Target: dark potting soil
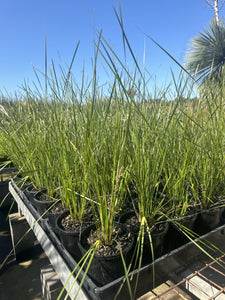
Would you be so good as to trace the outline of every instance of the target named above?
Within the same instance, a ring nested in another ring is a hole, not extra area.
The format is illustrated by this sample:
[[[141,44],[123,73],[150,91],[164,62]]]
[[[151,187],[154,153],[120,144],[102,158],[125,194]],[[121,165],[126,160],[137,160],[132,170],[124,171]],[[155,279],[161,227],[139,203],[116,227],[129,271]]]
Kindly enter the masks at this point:
[[[65,210],[65,209],[61,202],[56,203],[50,210],[50,213],[55,214],[63,213]]]
[[[198,213],[199,213],[199,208],[197,206],[193,206],[193,208],[191,205],[191,207],[187,209],[187,210],[183,215],[179,215],[179,214],[172,217],[172,219],[178,221],[178,222],[181,221],[181,222],[186,220],[191,219]]]
[[[30,187],[28,187],[28,191],[31,192],[38,192],[39,190],[32,186]]]
[[[47,201],[45,202],[49,201],[53,201],[57,199],[59,199],[55,196],[54,198],[49,196],[47,193],[43,192],[44,193],[41,193],[37,195],[36,194],[36,198],[40,201],[44,201],[42,202]]]
[[[126,228],[121,227],[123,226],[116,225],[113,232],[112,239],[112,243],[108,245],[99,244],[96,250],[95,254],[104,257],[108,256],[112,256],[120,254],[120,249],[124,250],[129,246],[132,241],[132,234],[126,230]],[[98,240],[99,240],[99,232],[100,231],[96,230],[95,231],[91,231],[89,236],[85,239],[83,247],[87,250]]]
[[[137,217],[135,216],[130,216],[125,222],[126,225],[128,229],[132,232],[136,234],[138,234],[138,233],[140,229],[140,223]],[[150,231],[155,234],[162,232],[163,232],[166,226],[165,222],[156,224],[150,228]],[[145,228],[145,234],[147,231],[146,226]]]
[[[36,198],[40,201],[50,201],[51,200],[47,194],[46,193],[42,193],[38,195],[36,195]]]
[[[92,214],[88,214],[87,212],[83,221],[83,222],[76,221],[74,222],[70,214],[61,220],[61,224],[62,226],[65,230],[73,232],[73,231],[80,232],[86,228],[90,225],[94,223],[94,220]]]
[[[68,231],[75,231],[79,232],[81,229],[85,228],[85,224],[87,223],[83,223],[76,221],[75,223],[72,219],[70,215],[68,215],[68,216],[62,219],[61,224],[64,229]]]

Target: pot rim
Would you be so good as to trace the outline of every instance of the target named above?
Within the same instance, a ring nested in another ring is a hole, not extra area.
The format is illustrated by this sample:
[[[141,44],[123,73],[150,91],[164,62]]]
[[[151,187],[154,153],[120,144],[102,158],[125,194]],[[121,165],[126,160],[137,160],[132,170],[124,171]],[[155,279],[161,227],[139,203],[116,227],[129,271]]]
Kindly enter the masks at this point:
[[[85,249],[82,244],[82,237],[86,231],[88,231],[95,227],[96,230],[96,224],[94,223],[92,224],[84,229],[85,230],[82,230],[80,238],[78,242],[79,247],[81,247],[82,252],[87,252],[90,248],[89,249]],[[94,257],[98,259],[99,260],[110,260],[114,259],[118,257],[121,257],[121,253],[119,251],[119,253],[111,255],[109,255],[105,256],[94,253]],[[130,242],[122,251],[123,254],[125,254],[129,252],[132,248],[134,243],[134,236],[130,231],[132,238]],[[123,226],[124,224],[116,222],[116,224],[122,225]]]

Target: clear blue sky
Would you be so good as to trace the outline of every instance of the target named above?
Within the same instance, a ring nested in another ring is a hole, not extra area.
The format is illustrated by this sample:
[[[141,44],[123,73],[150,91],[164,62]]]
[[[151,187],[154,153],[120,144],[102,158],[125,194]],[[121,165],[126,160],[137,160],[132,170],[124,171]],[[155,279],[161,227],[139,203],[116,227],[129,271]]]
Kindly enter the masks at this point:
[[[1,15],[0,20],[1,43],[0,50],[0,90],[4,93],[5,88],[11,94],[18,90],[24,79],[31,84],[35,78],[32,66],[44,72],[45,50],[45,33],[47,37],[48,53],[48,64],[53,59],[56,65],[70,63],[76,45],[79,39],[80,44],[73,68],[73,73],[79,82],[84,64],[86,77],[91,78],[92,72],[91,60],[94,54],[93,40],[95,36],[95,30],[103,29],[103,36],[110,44],[118,55],[123,59],[123,45],[121,35],[121,31],[113,10],[113,5],[118,10],[118,0],[112,0],[2,0],[0,11]],[[125,30],[133,51],[141,66],[143,57],[144,41],[145,39],[146,67],[161,85],[171,77],[171,67],[177,75],[179,69],[167,55],[153,43],[144,36],[143,31],[159,43],[168,51],[182,64],[189,41],[207,26],[214,14],[213,10],[206,5],[205,0],[155,0],[121,0],[121,4]],[[224,17],[225,7],[220,12],[220,16]],[[99,76],[107,80],[102,70]],[[128,59],[127,64],[135,65]],[[101,58],[98,62],[101,66]]]

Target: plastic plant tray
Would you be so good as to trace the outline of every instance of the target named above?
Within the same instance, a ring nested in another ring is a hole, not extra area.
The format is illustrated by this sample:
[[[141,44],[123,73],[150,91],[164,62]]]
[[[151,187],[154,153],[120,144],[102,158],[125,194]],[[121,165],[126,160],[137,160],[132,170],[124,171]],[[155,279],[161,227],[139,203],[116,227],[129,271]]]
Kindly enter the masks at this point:
[[[18,205],[18,209],[24,215],[55,270],[58,274],[72,300],[77,294],[77,299],[100,299],[109,300],[114,299],[124,279],[123,277],[119,278],[104,286],[97,286],[87,274],[80,290],[79,283],[84,274],[82,269],[77,281],[74,280],[79,268],[73,273],[72,273],[77,263],[61,243],[49,225],[47,220],[40,218],[40,216],[30,203],[22,191],[16,185],[12,180],[9,184],[9,189]],[[155,260],[154,262],[147,265],[138,270],[132,271],[129,275],[132,292],[135,288],[136,280],[138,275],[138,284],[135,298],[139,297],[151,290],[156,286],[168,279],[168,274],[172,273],[178,270],[186,269],[187,264],[197,259],[199,255],[204,251],[195,245],[198,244],[203,250],[206,247],[200,241],[208,241],[208,246],[211,242],[219,247],[225,236],[225,225],[223,225],[202,236],[197,240],[188,243]],[[126,282],[120,292],[117,299],[129,299],[129,294]],[[207,247],[207,252],[213,256],[215,253],[215,248],[208,251]]]

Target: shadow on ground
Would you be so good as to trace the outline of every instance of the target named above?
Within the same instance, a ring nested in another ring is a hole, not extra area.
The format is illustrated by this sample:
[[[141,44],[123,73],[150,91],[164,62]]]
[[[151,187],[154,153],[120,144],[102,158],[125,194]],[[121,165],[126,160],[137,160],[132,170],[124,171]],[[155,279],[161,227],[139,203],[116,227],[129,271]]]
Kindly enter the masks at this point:
[[[22,253],[15,259],[13,252],[9,255],[10,251],[12,250],[12,246],[10,233],[9,226],[7,219],[8,209],[0,209],[0,266],[7,257],[7,261],[3,264],[5,265],[0,269],[0,300],[9,300],[13,299],[20,300],[42,300],[41,293],[40,268],[44,266],[49,264],[49,261],[38,242],[36,241],[33,248]]]

